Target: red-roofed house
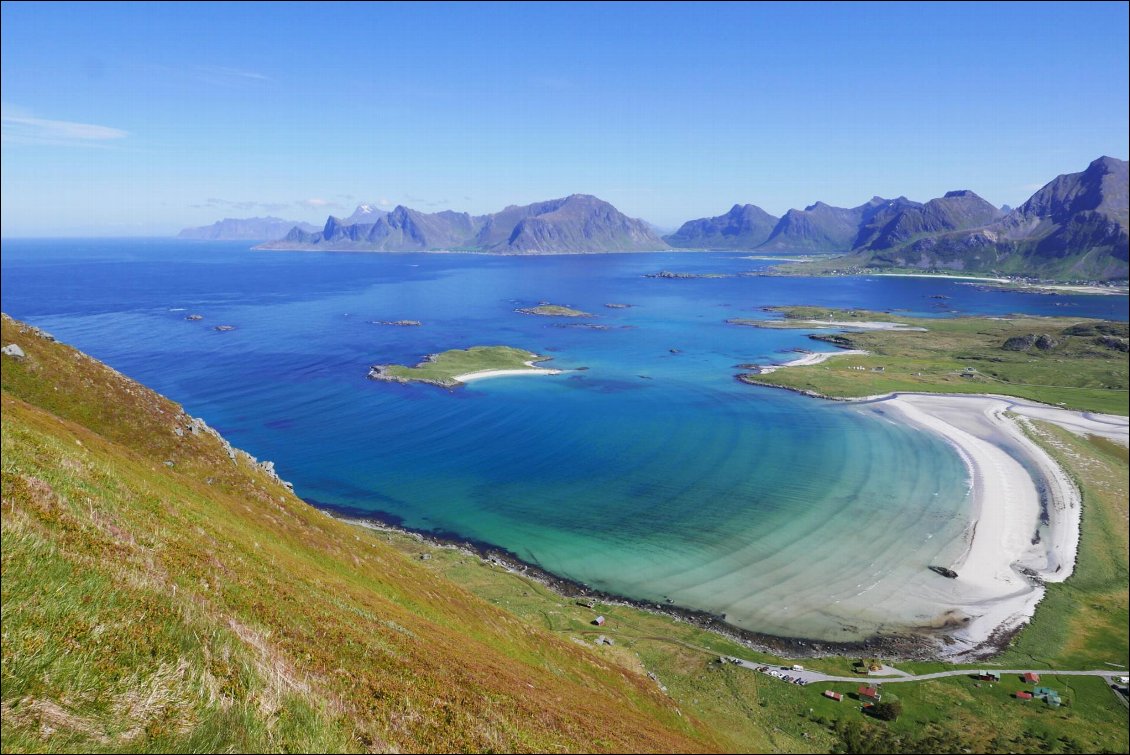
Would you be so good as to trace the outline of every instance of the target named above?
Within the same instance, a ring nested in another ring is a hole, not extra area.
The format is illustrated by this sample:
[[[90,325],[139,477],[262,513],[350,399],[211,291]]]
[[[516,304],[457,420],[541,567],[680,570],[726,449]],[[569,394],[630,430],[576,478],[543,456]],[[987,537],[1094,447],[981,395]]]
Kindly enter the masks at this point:
[[[862,686],[858,690],[858,695],[862,700],[872,702],[879,702],[881,699],[881,694],[876,687]]]
[[[1023,677],[1024,683],[1040,683],[1040,677],[1038,673],[1032,672],[1026,672]]]
[[[1032,693],[1025,691],[1018,691],[1015,695],[1017,699],[1024,700],[1029,700],[1033,699]]]

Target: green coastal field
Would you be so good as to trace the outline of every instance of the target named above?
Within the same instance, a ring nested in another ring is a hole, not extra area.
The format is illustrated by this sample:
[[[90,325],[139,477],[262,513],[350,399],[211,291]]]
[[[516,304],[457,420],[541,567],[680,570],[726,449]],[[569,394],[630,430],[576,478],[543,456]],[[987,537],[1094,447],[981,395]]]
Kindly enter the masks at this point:
[[[413,367],[401,365],[374,365],[369,376],[373,379],[400,382],[423,382],[446,387],[454,387],[461,384],[457,376],[480,372],[498,370],[536,370],[527,363],[545,361],[550,359],[521,349],[504,346],[477,346],[466,349],[455,349],[432,355]]]
[[[812,321],[841,322],[889,322],[926,331],[896,330],[846,331],[832,327],[817,331],[819,339],[844,348],[865,350],[871,354],[833,357],[822,364],[784,369],[765,375],[750,374],[742,377],[746,382],[809,391],[832,397],[860,397],[898,391],[1006,394],[1067,408],[1123,415],[1130,413],[1126,323],[1067,318],[1007,317],[912,318],[881,312],[803,307],[773,308],[784,317],[777,320],[730,320],[737,326],[810,329],[821,327]]]

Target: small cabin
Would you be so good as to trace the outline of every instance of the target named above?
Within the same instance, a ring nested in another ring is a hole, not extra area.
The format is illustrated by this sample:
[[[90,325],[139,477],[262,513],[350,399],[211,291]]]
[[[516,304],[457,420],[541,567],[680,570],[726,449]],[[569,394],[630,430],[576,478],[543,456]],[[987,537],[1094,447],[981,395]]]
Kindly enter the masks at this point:
[[[876,687],[866,686],[861,686],[858,690],[858,695],[862,700],[874,703],[880,702],[881,698],[881,694]]]
[[[1022,700],[1033,700],[1033,694],[1029,692],[1025,691],[1017,691],[1015,695],[1016,698]]]
[[[1025,683],[1036,684],[1040,683],[1040,677],[1038,673],[1032,672],[1026,672],[1023,676],[1023,680]]]
[[[843,695],[841,693],[830,690],[826,690],[822,693],[824,697],[831,699],[837,702],[842,702]]]
[[[599,615],[591,622],[597,626],[603,626],[606,620],[603,615]]]
[[[977,676],[978,680],[994,682],[999,682],[1001,677],[999,672],[989,671],[979,671]]]

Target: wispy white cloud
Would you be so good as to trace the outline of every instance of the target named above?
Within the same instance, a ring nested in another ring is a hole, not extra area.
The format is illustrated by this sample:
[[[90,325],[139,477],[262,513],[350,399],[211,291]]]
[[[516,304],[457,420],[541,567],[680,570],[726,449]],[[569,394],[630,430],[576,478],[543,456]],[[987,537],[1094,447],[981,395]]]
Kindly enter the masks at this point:
[[[220,66],[206,65],[198,65],[191,68],[192,73],[195,78],[213,84],[229,86],[236,86],[271,81],[270,77],[258,72],[241,69]]]
[[[114,127],[34,117],[31,112],[5,103],[0,108],[0,141],[11,144],[70,146],[99,146],[129,136],[128,132]]]
[[[312,208],[341,207],[339,203],[320,198],[308,198],[299,202],[301,205]]]

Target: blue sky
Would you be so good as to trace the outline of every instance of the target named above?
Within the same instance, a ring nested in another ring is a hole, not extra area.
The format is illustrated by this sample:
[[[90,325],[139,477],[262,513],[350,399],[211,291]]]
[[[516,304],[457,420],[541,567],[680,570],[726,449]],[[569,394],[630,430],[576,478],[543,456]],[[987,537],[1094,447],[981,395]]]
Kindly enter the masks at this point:
[[[595,193],[627,213],[669,227],[750,201],[775,214],[820,200],[839,206],[856,206],[876,194],[926,200],[951,189],[970,188],[994,203],[1017,205],[1056,174],[1080,171],[1098,155],[1129,156],[1128,3],[814,4],[353,4],[187,3],[81,4],[5,2],[2,7],[2,235],[162,235],[223,218],[270,214],[319,223],[364,201],[481,213],[572,193]]]

